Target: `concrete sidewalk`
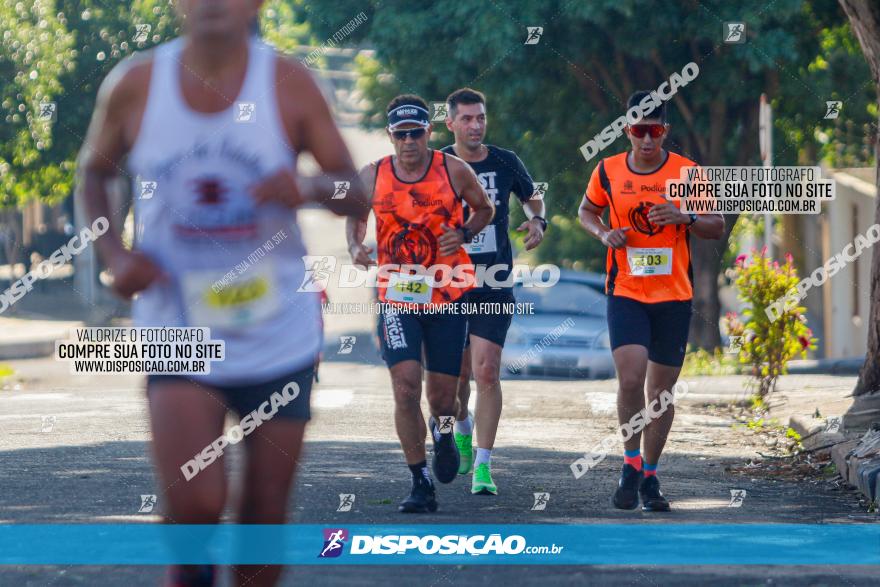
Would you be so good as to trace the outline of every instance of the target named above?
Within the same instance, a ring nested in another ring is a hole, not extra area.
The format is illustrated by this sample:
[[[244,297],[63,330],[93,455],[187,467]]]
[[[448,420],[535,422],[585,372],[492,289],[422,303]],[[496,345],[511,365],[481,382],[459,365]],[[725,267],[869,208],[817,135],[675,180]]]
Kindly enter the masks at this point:
[[[0,360],[8,360],[32,358],[49,356],[54,355],[55,341],[68,338],[70,330],[84,325],[83,321],[69,321],[39,320],[16,318],[6,318],[0,317]]]

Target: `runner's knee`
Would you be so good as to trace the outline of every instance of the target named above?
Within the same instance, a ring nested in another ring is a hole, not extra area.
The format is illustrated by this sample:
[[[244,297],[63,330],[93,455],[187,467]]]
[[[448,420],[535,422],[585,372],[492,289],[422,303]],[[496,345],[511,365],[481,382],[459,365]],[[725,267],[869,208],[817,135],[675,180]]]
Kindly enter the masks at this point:
[[[499,384],[499,379],[500,361],[493,359],[484,359],[474,367],[474,376],[480,388],[492,387]]]
[[[409,407],[418,406],[420,402],[421,388],[421,381],[417,379],[413,380],[405,379],[397,379],[393,385],[393,392],[396,405],[403,407]]]
[[[205,485],[205,486],[187,490],[187,491],[169,495],[169,517],[174,523],[189,524],[199,524],[218,523],[225,505],[226,497],[225,491],[221,488]]]
[[[645,379],[643,374],[625,370],[618,373],[618,381],[621,392],[629,394],[630,393],[644,393],[644,385]]]
[[[440,415],[454,415],[457,411],[455,408],[456,400],[456,396],[453,394],[429,393],[427,398],[431,412]]]
[[[246,524],[281,524],[285,522],[285,514],[288,492],[286,488],[270,483],[257,483],[248,488],[242,500],[240,512],[240,522]]]

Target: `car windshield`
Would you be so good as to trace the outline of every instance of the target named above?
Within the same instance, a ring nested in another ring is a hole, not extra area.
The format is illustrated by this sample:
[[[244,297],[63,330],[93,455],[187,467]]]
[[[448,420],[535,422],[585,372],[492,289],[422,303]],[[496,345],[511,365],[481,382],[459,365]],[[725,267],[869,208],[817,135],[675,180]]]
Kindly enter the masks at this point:
[[[588,285],[570,281],[561,281],[551,287],[523,287],[522,284],[517,284],[515,294],[517,303],[531,303],[535,313],[555,313],[588,315],[604,317],[606,313],[606,300],[604,295],[597,292]]]

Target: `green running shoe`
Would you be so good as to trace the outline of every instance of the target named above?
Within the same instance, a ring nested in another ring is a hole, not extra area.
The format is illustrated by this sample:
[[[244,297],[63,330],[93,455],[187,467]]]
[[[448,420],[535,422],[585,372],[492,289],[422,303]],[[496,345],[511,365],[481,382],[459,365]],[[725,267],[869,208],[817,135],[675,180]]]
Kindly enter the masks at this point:
[[[474,454],[472,442],[473,435],[471,434],[466,435],[455,432],[454,437],[460,456],[460,462],[458,470],[458,475],[467,475],[471,470],[474,459]]]
[[[497,488],[492,479],[489,465],[485,463],[480,463],[475,469],[473,474],[472,489],[472,494],[489,495],[497,495]]]

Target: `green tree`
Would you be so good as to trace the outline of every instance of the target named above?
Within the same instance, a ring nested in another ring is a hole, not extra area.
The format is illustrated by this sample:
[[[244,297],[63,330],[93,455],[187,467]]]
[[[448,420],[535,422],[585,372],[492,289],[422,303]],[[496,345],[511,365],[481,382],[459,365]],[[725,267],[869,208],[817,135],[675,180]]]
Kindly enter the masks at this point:
[[[636,89],[653,89],[692,60],[700,66],[700,76],[675,96],[670,109],[672,132],[667,146],[705,165],[759,165],[757,133],[758,97],[762,92],[801,111],[824,111],[824,96],[815,94],[800,77],[826,48],[822,32],[827,26],[845,27],[845,17],[832,0],[777,0],[769,10],[765,2],[730,3],[722,0],[666,2],[662,6],[646,0],[597,0],[586,4],[557,0],[501,4],[467,0],[451,3],[414,2],[401,0],[339,0],[331,4],[312,5],[307,11],[310,24],[318,36],[328,36],[359,12],[366,11],[369,20],[350,35],[349,42],[375,48],[376,62],[363,62],[363,92],[374,101],[367,124],[382,126],[382,110],[389,97],[404,91],[417,92],[430,101],[442,100],[451,90],[468,84],[487,93],[489,125],[487,140],[518,151],[536,180],[550,182],[547,200],[552,225],[546,241],[537,251],[541,260],[599,270],[604,264],[604,248],[583,234],[574,217],[589,175],[600,158],[627,148],[623,137],[587,164],[577,149],[625,111],[626,97]],[[708,349],[720,345],[718,286],[727,240],[737,218],[730,215],[723,241],[692,241],[696,287],[691,342]],[[813,134],[777,136],[777,164],[794,164]],[[724,44],[724,22],[746,22],[747,43]],[[849,95],[864,82],[836,71],[837,91]],[[539,43],[525,46],[526,27],[544,27]],[[434,140],[439,146],[450,139],[443,131]],[[821,68],[813,69],[815,79],[824,76]],[[795,126],[781,119],[784,128]]]
[[[45,154],[53,142],[52,122],[41,118],[41,104],[50,104],[62,90],[61,77],[70,66],[73,37],[66,30],[62,15],[58,15],[53,2],[1,0],[0,5],[0,22],[4,23],[2,32],[0,58],[0,112],[4,120],[0,131],[0,219],[5,229],[3,236],[6,256],[14,261],[21,236],[19,232],[14,211],[6,210],[39,195],[50,200],[58,200],[69,190],[69,167],[57,164],[47,164]]]

